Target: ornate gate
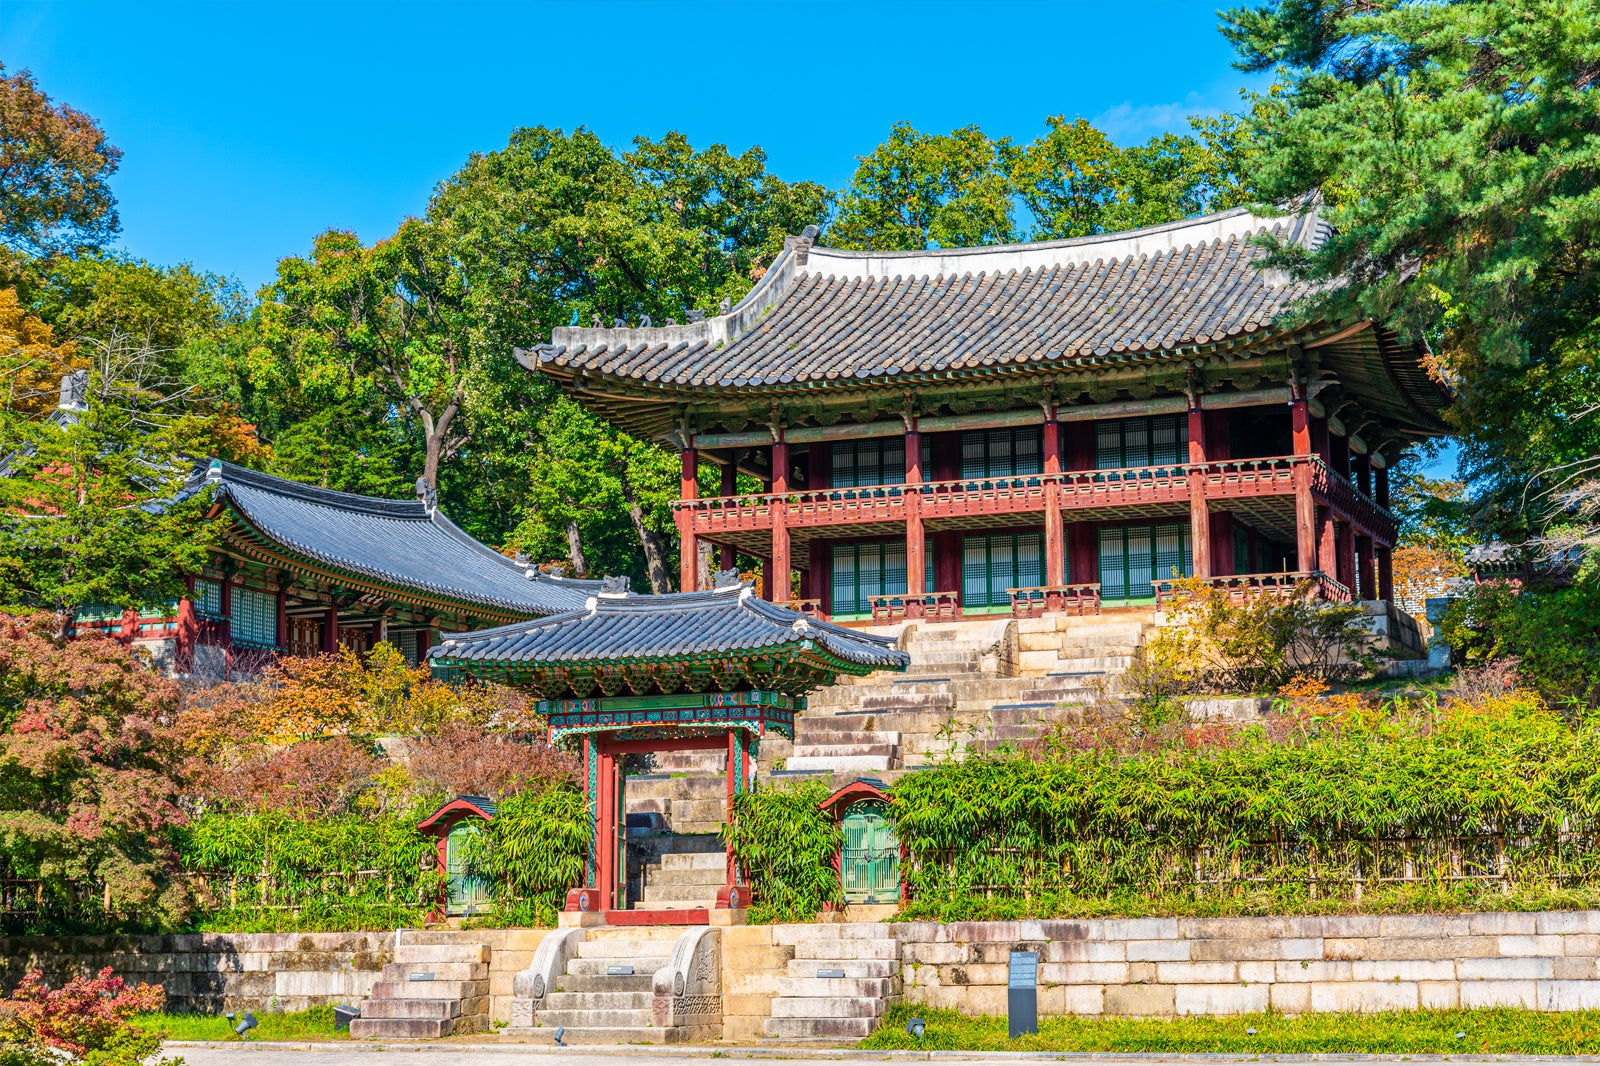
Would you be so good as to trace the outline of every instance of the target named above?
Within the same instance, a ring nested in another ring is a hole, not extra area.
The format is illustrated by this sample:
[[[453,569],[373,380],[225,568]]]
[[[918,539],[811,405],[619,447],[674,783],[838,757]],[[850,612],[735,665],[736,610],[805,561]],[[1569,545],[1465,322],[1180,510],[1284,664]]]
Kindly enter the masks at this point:
[[[882,904],[898,902],[900,892],[899,861],[901,848],[892,823],[887,816],[887,806],[882,800],[868,799],[855,802],[847,809],[841,822],[844,840],[841,856],[841,882],[846,902]]]

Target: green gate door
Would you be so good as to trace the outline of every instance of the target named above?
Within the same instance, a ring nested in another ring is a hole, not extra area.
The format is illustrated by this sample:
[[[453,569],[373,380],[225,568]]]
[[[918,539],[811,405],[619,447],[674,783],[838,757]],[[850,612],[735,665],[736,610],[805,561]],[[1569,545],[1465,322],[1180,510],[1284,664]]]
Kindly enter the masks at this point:
[[[843,843],[841,862],[841,880],[846,903],[894,903],[899,900],[900,890],[899,862],[900,844],[887,814],[886,804],[878,800],[863,800],[850,805],[842,819]]]
[[[492,882],[484,875],[472,873],[464,853],[467,842],[482,833],[481,819],[464,818],[451,828],[446,839],[447,915],[468,915],[488,909],[492,898]]]

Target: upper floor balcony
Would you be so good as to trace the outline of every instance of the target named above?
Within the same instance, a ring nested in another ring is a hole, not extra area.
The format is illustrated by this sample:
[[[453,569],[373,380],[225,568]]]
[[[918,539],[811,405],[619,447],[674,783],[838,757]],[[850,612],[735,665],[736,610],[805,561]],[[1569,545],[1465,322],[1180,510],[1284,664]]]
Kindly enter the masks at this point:
[[[688,512],[690,531],[708,539],[772,529],[780,511],[783,526],[793,531],[906,522],[915,499],[915,511],[929,525],[964,524],[977,517],[1043,513],[1053,504],[1071,519],[1100,520],[1145,514],[1178,513],[1188,508],[1197,494],[1218,511],[1266,500],[1290,507],[1300,482],[1317,502],[1329,507],[1376,540],[1392,545],[1397,531],[1392,514],[1315,455],[1271,457],[1003,477],[797,490],[782,494],[739,495],[675,501],[674,510]]]

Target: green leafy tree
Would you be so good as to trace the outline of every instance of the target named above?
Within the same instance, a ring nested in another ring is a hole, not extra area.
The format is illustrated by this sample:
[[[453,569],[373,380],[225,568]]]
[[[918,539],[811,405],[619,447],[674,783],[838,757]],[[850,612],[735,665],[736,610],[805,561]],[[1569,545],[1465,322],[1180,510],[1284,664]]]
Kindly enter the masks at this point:
[[[1600,93],[1600,8],[1571,0],[1479,0],[1418,4],[1395,0],[1276,0],[1226,11],[1222,26],[1246,70],[1280,69],[1278,86],[1255,99],[1244,126],[1258,146],[1253,168],[1262,198],[1283,201],[1320,191],[1336,232],[1317,252],[1284,250],[1280,264],[1322,285],[1306,316],[1375,318],[1432,343],[1441,374],[1458,389],[1452,418],[1462,437],[1464,467],[1493,507],[1487,517],[1508,532],[1543,523],[1564,492],[1600,474],[1600,381],[1594,373],[1600,303]]]
[[[31,72],[20,71],[7,76],[0,65],[0,244],[26,257],[52,256],[81,247],[97,248],[117,236],[120,226],[108,180],[118,167],[121,155],[92,117],[69,106],[55,104],[39,89]]]
[[[861,160],[850,185],[841,193],[838,213],[828,230],[829,243],[848,249],[895,250],[1009,243],[1016,239],[1010,170],[1017,151],[1008,138],[992,139],[975,126],[965,126],[946,135],[923,134],[906,122],[896,123],[888,139]]]

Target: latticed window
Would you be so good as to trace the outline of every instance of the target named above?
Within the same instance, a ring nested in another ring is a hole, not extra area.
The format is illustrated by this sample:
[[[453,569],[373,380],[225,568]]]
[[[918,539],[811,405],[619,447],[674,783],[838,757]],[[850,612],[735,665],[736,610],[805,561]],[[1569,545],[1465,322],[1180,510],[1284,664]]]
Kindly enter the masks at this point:
[[[1037,587],[1045,584],[1042,533],[1032,532],[968,537],[963,538],[962,605],[964,609],[1010,605],[1009,588]]]
[[[194,582],[193,603],[197,614],[202,617],[220,620],[224,617],[222,609],[222,587],[221,582],[197,578]]]
[[[1099,576],[1102,600],[1146,599],[1155,596],[1151,581],[1191,575],[1193,571],[1189,529],[1183,524],[1107,527],[1099,530]]]
[[[905,449],[903,437],[886,437],[836,442],[830,450],[830,487],[841,488],[905,483]],[[931,461],[931,441],[923,437],[920,450],[923,480],[928,480]]]
[[[408,664],[416,665],[418,660],[418,633],[412,629],[391,634],[390,640],[401,653]]]
[[[904,541],[834,544],[831,549],[831,613],[835,616],[865,615],[871,612],[869,596],[903,594],[907,592],[907,569]],[[924,589],[933,589],[933,555],[930,544],[924,544]]]
[[[1042,426],[1029,426],[980,431],[971,431],[962,433],[962,479],[1011,477],[1035,475],[1042,472]]]
[[[1098,469],[1174,465],[1187,462],[1188,428],[1187,415],[1167,415],[1096,422],[1096,464]]]
[[[230,632],[233,643],[263,647],[277,647],[277,607],[275,595],[247,588],[235,588],[232,600],[232,615]]]

